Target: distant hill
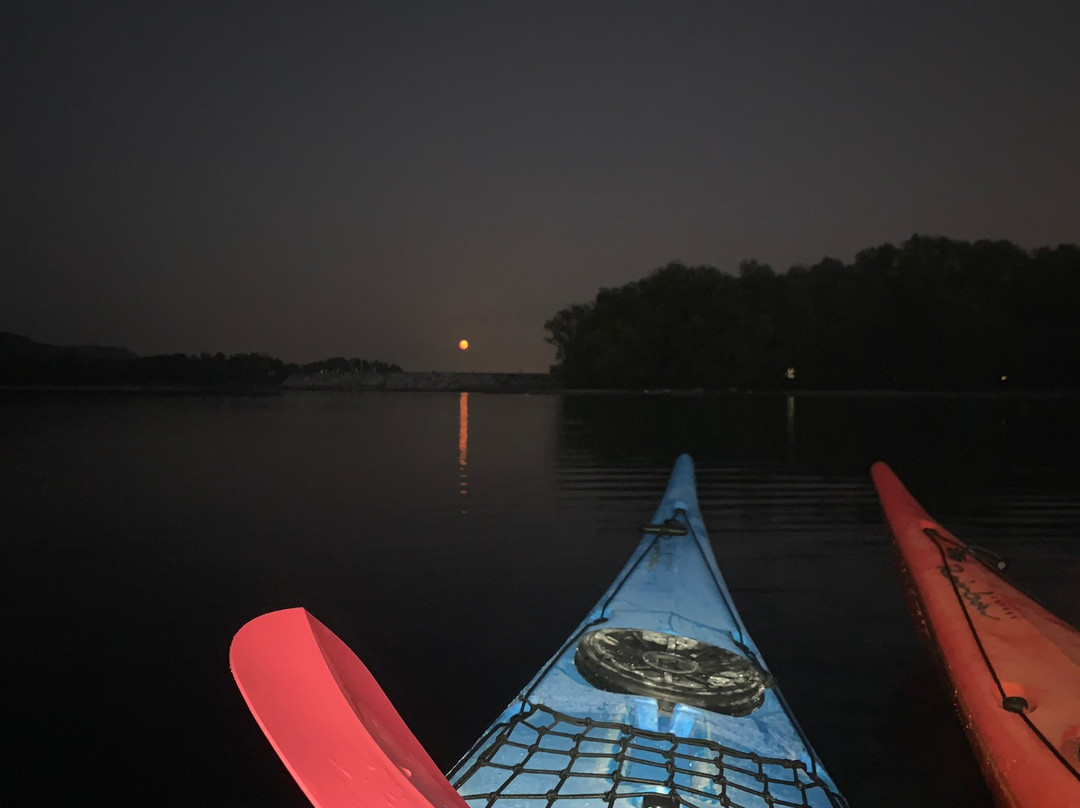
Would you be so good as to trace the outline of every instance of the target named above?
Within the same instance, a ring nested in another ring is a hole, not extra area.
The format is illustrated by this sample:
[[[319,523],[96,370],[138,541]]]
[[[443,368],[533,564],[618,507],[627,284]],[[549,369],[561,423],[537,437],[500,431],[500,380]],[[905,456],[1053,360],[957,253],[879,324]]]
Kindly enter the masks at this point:
[[[0,361],[21,360],[47,360],[68,357],[81,361],[114,361],[134,359],[138,356],[128,349],[109,346],[84,345],[62,346],[37,342],[27,337],[0,331]]]
[[[0,387],[81,387],[137,389],[207,389],[223,391],[275,389],[292,371],[299,370],[265,354],[202,354],[198,356],[172,354],[141,357],[126,348],[107,346],[63,346],[40,343],[26,337],[0,331]]]
[[[355,374],[393,374],[401,371],[400,366],[375,360],[337,357],[303,365],[288,364],[266,354],[251,353],[226,355],[222,353],[191,355],[176,353],[141,357],[126,348],[106,346],[60,346],[41,343],[20,335],[0,331],[0,388],[25,387],[91,387],[177,389],[209,389],[229,392],[274,390],[290,375],[301,373],[331,376]]]

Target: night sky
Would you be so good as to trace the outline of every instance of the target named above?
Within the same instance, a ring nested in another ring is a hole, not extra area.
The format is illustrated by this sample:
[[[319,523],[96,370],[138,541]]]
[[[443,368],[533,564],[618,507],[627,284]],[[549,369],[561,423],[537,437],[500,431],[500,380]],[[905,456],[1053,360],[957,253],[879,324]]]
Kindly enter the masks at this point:
[[[22,1],[0,10],[3,115],[0,244],[0,328],[49,343],[122,345],[139,353],[266,352],[292,362],[342,355],[396,362],[410,370],[546,370],[553,358],[542,324],[557,311],[675,260],[733,271],[750,257],[783,269],[830,255],[848,261],[862,248],[923,234],[1011,240],[1026,248],[1080,241],[1080,2],[550,2],[42,2]]]

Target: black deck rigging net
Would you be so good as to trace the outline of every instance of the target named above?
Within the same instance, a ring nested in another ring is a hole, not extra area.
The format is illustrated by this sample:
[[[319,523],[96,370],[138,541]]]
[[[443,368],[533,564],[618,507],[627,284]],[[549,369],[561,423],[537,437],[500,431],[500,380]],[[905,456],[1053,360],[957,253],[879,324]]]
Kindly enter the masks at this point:
[[[648,808],[652,806],[702,808],[846,808],[846,802],[801,761],[767,758],[728,748],[707,740],[682,738],[615,723],[576,718],[531,704],[507,722],[496,726],[480,744],[482,751],[471,765],[461,772],[454,785],[471,806],[497,806],[503,800],[525,808],[593,808],[602,804],[614,808]]]

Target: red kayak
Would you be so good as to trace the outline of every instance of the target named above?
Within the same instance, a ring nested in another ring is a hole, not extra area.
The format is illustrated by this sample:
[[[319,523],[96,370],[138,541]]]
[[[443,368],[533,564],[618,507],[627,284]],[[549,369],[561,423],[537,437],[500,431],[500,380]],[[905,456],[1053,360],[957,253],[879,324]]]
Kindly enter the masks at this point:
[[[927,638],[946,675],[959,714],[984,775],[999,805],[1011,808],[1080,808],[1080,631],[1061,620],[1002,577],[997,565],[966,545],[930,517],[885,464],[879,462],[872,467],[872,476],[897,548],[909,606],[919,629]]]

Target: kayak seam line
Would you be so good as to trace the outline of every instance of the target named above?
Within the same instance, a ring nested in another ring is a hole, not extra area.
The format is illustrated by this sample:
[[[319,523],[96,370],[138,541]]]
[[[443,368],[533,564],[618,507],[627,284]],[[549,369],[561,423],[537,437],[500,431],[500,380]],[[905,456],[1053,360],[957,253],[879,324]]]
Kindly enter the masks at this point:
[[[985,649],[962,597],[959,592],[955,578],[950,573],[948,577],[950,584],[972,636],[988,670],[1003,700],[1006,694],[996,671]],[[1077,780],[1080,781],[1080,775],[1065,757],[1033,723],[1026,713],[1022,712],[1018,714],[1032,732]],[[949,560],[942,546],[936,538],[928,535],[923,531],[924,535],[932,541],[939,554],[945,569],[949,569]],[[960,545],[966,548],[965,544],[957,540]],[[976,558],[977,563],[983,563]]]
[[[639,548],[637,559],[624,570],[622,575],[612,584],[608,594],[599,610],[599,615],[596,619],[584,624],[565,641],[534,678],[532,685],[518,697],[523,703],[529,699],[535,689],[563,655],[589,629],[608,620],[607,611],[610,605],[627,580],[659,540],[660,536],[654,536],[648,544]]]
[[[702,543],[708,541],[707,531],[703,537],[698,535],[688,515],[683,512],[686,519],[688,529],[695,541],[696,548],[706,563],[706,567],[709,571],[715,587],[729,613],[732,617],[738,632],[738,636],[735,640],[741,649],[761,667],[767,670],[762,660],[747,647],[745,635],[746,631],[741,618],[728,594],[718,578],[714,568],[718,566],[710,547],[708,555]]]
[[[653,536],[651,541],[646,545],[640,544],[636,551],[638,557],[623,570],[610,587],[608,595],[603,601],[597,618],[582,625],[560,646],[533,678],[532,683],[523,691],[516,696],[513,701],[520,702],[519,714],[530,701],[532,694],[546,676],[573,644],[577,642],[584,633],[593,627],[607,621],[606,612],[612,601],[625,583],[627,579],[638,566],[658,540],[660,536]],[[496,728],[492,728],[474,743],[460,760],[464,761],[473,757]]]
[[[706,562],[715,586],[729,612],[732,616],[740,636],[735,641],[742,651],[761,668],[772,676],[771,671],[760,657],[749,649],[745,641],[746,630],[741,617],[717,574],[718,563],[709,545],[707,554],[704,543],[709,541],[707,531],[701,537],[695,530],[690,518],[686,516],[688,530],[695,540],[698,551]],[[782,711],[788,719],[795,732],[799,737],[808,753],[811,769],[817,776],[819,768],[824,769],[811,742],[776,682],[773,675],[773,683],[768,689],[772,691]]]

